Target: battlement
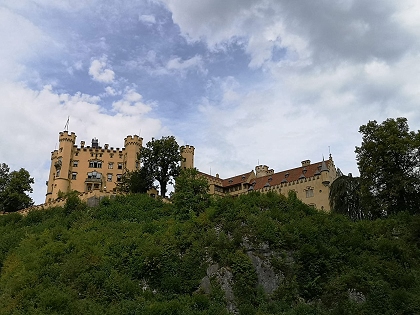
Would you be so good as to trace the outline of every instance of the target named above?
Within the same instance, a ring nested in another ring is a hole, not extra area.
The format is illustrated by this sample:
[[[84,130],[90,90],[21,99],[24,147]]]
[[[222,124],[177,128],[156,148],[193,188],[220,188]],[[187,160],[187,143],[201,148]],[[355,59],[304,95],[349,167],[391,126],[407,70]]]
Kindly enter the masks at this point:
[[[195,148],[194,146],[186,145],[185,146],[181,146],[181,152],[186,153],[194,153]]]
[[[64,131],[59,133],[59,142],[65,141],[75,143],[76,137],[75,133],[73,132],[72,131],[70,135],[68,131]]]
[[[256,178],[261,177],[269,175],[274,174],[274,170],[273,169],[269,169],[267,165],[259,165],[255,167]]]

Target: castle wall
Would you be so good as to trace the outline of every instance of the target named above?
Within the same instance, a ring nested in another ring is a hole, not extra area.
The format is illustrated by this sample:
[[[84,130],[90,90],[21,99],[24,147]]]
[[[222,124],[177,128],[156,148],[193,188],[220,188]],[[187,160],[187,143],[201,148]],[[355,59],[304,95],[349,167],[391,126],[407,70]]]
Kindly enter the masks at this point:
[[[125,140],[125,144],[128,148],[110,148],[107,143],[104,147],[96,146],[94,147],[86,146],[83,140],[79,148],[75,143],[76,135],[72,132],[70,136],[67,131],[60,132],[60,148],[52,152],[50,173],[47,187],[46,202],[50,202],[59,198],[59,192],[65,193],[72,190],[76,190],[80,193],[98,190],[111,192],[115,190],[117,184],[126,170],[133,171],[139,167],[138,154],[140,151],[142,143],[142,138],[136,136],[128,136]]]

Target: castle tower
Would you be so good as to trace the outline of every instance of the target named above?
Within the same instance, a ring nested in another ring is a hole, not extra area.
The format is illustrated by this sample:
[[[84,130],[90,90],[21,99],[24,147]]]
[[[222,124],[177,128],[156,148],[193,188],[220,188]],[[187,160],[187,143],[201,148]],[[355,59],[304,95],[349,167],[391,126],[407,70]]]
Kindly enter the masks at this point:
[[[322,184],[325,186],[329,186],[330,182],[329,170],[327,166],[325,161],[323,160],[322,162],[320,171],[321,173]]]
[[[72,152],[76,139],[76,135],[72,132],[70,135],[67,130],[59,133],[59,149],[52,152],[51,157],[51,163],[49,179],[47,183],[48,187],[46,197],[46,202],[57,199],[59,191],[65,193],[69,190],[71,161],[73,152]]]
[[[265,176],[268,174],[268,166],[266,165],[259,165],[255,167],[255,171],[256,175],[257,178]]]
[[[181,152],[182,158],[181,165],[181,169],[194,168],[194,150],[195,150],[194,146],[193,146],[186,145],[181,147]]]
[[[130,171],[135,171],[133,170],[139,169],[140,165],[138,155],[140,152],[142,145],[143,138],[140,137],[136,135],[132,136],[128,135],[124,140],[125,154],[125,168]]]

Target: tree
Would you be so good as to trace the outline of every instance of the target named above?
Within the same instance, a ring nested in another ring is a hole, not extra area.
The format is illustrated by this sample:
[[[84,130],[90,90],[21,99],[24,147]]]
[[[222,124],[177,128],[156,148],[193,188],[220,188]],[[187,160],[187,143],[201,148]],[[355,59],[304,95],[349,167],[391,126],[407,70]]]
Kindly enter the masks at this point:
[[[140,170],[130,171],[126,170],[121,179],[121,180],[117,185],[117,189],[122,192],[131,193],[146,193],[150,189],[154,187],[153,184],[154,179],[150,173],[149,174],[146,168],[142,167]]]
[[[343,214],[347,216],[353,220],[359,220],[365,217],[361,207],[360,194],[360,177],[352,177],[351,172],[348,176],[342,175],[335,179],[331,185],[329,195],[330,205],[332,212],[337,213]]]
[[[179,175],[181,158],[180,148],[174,136],[167,136],[157,140],[153,138],[146,145],[146,147],[142,148],[140,158],[142,162],[142,167],[146,173],[150,175],[153,179],[159,182],[160,188],[160,193],[162,197],[165,197],[167,190],[167,184],[172,182],[175,177]]]
[[[172,199],[178,213],[187,218],[190,213],[200,214],[207,206],[210,198],[209,192],[209,185],[206,179],[200,176],[197,168],[183,169],[180,174],[176,179],[175,192]]]
[[[27,195],[27,192],[33,192],[31,185],[34,183],[34,179],[30,177],[29,172],[23,168],[18,171],[12,171],[11,173],[9,168],[6,164],[2,163],[0,166],[0,211],[12,212],[32,206],[33,202],[32,198]]]
[[[364,206],[373,217],[378,217],[401,211],[419,212],[420,200],[419,201],[420,185],[420,178],[419,174],[420,160],[420,132],[416,132],[410,131],[406,118],[399,118],[395,119],[388,119],[379,125],[376,121],[369,121],[369,123],[360,127],[359,132],[363,135],[361,147],[356,147],[357,160],[360,173],[361,199]]]

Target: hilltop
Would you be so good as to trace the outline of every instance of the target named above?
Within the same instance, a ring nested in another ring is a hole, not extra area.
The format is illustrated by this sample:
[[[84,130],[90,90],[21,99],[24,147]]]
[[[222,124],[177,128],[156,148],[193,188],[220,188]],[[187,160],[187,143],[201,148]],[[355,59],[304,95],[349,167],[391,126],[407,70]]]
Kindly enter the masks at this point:
[[[420,217],[402,212],[379,220],[354,222],[343,216],[319,212],[299,201],[293,193],[287,197],[273,193],[252,193],[233,199],[229,197],[212,199],[201,213],[179,214],[175,206],[140,194],[104,199],[98,207],[89,208],[77,199],[69,197],[65,206],[31,212],[25,217],[15,213],[0,217],[0,314],[226,314],[230,313],[251,314],[410,314],[420,313],[420,249]]]

